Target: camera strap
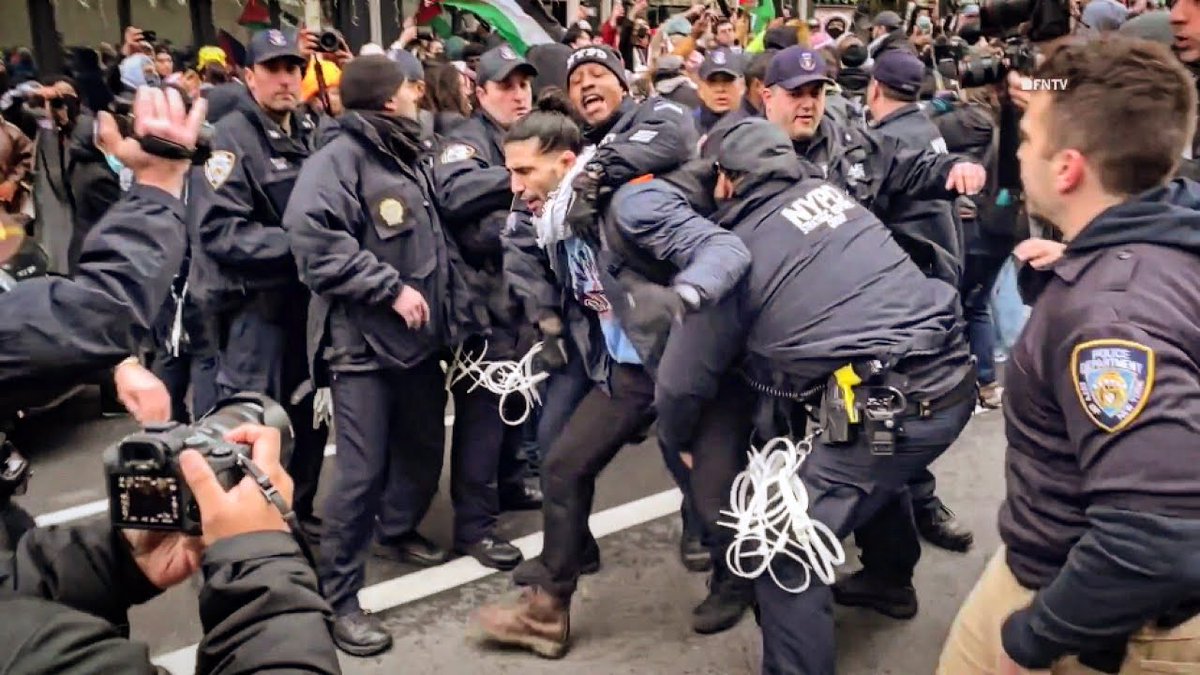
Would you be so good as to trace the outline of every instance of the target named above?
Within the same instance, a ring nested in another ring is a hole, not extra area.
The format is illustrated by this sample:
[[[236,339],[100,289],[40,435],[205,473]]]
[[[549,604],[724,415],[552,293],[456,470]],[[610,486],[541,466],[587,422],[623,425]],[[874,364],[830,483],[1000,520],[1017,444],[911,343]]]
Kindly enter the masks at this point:
[[[268,475],[257,466],[248,455],[238,454],[238,462],[245,472],[250,475],[258,486],[265,499],[279,511],[297,543],[303,556],[315,571],[318,567],[312,548],[297,516],[280,492],[273,484]],[[318,574],[317,582],[319,592],[324,593]]]

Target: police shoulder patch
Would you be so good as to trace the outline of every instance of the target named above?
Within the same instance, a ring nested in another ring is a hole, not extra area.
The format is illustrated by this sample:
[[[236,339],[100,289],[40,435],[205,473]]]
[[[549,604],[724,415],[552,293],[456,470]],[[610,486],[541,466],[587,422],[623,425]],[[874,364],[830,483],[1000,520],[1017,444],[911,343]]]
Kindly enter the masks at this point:
[[[402,202],[393,198],[386,198],[380,202],[378,209],[380,217],[388,227],[399,227],[403,222],[406,212]]]
[[[670,110],[675,112],[680,115],[685,115],[684,109],[679,105],[671,101],[665,100],[657,101],[652,109],[656,112],[660,112],[664,110]]]
[[[1081,406],[1093,423],[1106,432],[1113,433],[1129,426],[1145,408],[1154,384],[1155,352],[1149,347],[1133,341],[1117,339],[1101,339],[1084,342],[1075,346],[1071,358],[1071,374]]]
[[[224,151],[214,151],[204,165],[204,173],[207,180],[213,190],[219,189],[230,176],[236,163],[236,157],[232,152]]]
[[[439,162],[442,164],[448,164],[467,160],[475,156],[476,152],[475,148],[469,145],[460,143],[451,145],[444,149],[440,156]]]

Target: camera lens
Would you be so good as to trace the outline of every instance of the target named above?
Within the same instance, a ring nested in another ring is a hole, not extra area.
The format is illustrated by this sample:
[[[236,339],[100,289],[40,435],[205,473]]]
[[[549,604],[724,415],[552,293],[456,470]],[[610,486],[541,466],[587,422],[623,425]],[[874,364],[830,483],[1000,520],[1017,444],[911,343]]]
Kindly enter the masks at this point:
[[[319,45],[322,51],[327,52],[337,52],[340,46],[340,37],[336,31],[323,31],[318,38]]]

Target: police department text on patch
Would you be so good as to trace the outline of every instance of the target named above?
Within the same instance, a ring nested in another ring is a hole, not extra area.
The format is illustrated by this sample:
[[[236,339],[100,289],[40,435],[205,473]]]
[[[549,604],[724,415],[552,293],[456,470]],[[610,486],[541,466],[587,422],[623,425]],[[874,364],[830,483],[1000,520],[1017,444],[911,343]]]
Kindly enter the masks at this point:
[[[1085,412],[1098,427],[1109,432],[1118,431],[1133,422],[1145,405],[1153,385],[1154,353],[1149,347],[1130,341],[1110,339],[1086,342],[1075,347],[1072,357],[1072,371],[1078,396]]]

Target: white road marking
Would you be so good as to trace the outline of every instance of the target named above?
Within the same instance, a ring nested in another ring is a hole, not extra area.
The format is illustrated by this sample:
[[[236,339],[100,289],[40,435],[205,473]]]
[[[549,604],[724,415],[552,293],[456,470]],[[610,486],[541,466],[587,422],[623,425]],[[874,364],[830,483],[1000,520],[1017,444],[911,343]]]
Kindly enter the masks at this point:
[[[88,518],[105,513],[108,507],[108,500],[97,500],[68,508],[44,514],[36,517],[35,521],[38,526],[45,526],[58,525]],[[325,456],[329,457],[337,455],[334,444],[328,444],[325,449]],[[453,414],[444,416],[444,423],[446,427],[452,427],[455,418]]]
[[[359,594],[360,604],[368,611],[379,612],[413,602],[484,578],[499,572],[481,565],[471,557],[461,557],[438,566],[404,575],[363,589]],[[682,498],[679,489],[671,489],[602,511],[591,516],[589,523],[594,536],[600,538],[678,512]],[[192,645],[153,659],[154,664],[165,669],[174,675],[189,675],[195,671],[197,645]],[[543,536],[541,531],[512,541],[528,559],[541,553]]]

